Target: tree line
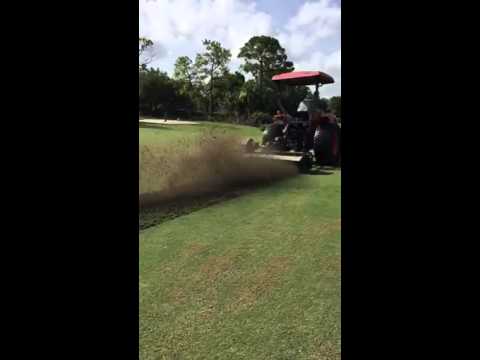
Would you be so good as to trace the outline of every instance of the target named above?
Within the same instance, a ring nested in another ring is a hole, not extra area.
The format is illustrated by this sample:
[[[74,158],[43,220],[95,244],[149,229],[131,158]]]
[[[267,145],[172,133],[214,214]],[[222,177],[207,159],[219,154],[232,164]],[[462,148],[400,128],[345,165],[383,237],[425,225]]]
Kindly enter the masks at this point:
[[[274,75],[295,70],[293,62],[289,61],[285,50],[275,38],[267,36],[254,36],[241,48],[238,56],[243,62],[239,71],[231,72],[228,65],[232,57],[230,49],[223,48],[219,41],[203,40],[204,51],[197,54],[193,60],[186,56],[178,57],[175,63],[173,78],[169,77],[167,73],[149,66],[154,57],[153,52],[153,42],[146,38],[139,38],[139,109],[141,115],[192,118],[206,118],[213,120],[235,121],[245,123],[257,123],[265,121],[279,108],[277,100],[280,98],[283,105],[289,113],[295,113],[298,104],[311,91],[307,86],[288,87],[275,85],[271,79]],[[340,116],[340,97],[333,97],[329,99],[321,99],[330,110]],[[244,73],[250,75],[252,79],[246,80]]]

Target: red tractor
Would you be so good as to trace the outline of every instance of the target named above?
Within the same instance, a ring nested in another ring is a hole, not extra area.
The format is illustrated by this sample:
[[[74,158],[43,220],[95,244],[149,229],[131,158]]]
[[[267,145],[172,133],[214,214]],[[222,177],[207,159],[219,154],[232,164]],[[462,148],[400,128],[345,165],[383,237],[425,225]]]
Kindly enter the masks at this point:
[[[280,109],[274,117],[272,123],[267,126],[264,132],[261,144],[255,143],[251,138],[245,143],[247,153],[251,156],[263,157],[278,160],[296,162],[301,170],[309,170],[314,163],[323,166],[328,165],[337,167],[340,163],[340,125],[335,116],[326,110],[319,99],[318,87],[323,85],[333,83],[334,79],[329,75],[319,71],[296,71],[277,75],[272,78],[275,83],[291,86],[315,85],[316,89],[313,95],[308,97],[301,102],[295,114],[288,114],[279,100],[278,104]]]

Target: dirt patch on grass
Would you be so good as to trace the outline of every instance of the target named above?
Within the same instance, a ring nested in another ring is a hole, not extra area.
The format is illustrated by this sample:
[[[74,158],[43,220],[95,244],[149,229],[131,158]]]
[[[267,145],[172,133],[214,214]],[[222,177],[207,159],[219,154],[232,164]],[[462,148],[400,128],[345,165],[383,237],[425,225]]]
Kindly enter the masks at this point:
[[[188,299],[186,293],[183,288],[176,287],[169,293],[168,298],[169,302],[175,305],[180,305],[186,303]]]
[[[316,228],[316,234],[320,235],[324,235],[333,233],[341,230],[341,219],[337,219],[332,221],[331,221],[321,224],[315,226]]]
[[[320,258],[318,262],[319,266],[319,271],[321,271],[327,273],[336,273],[341,271],[341,257],[339,256],[327,256],[329,257],[324,257]]]
[[[334,219],[336,220],[312,221],[305,221],[305,224],[302,229],[297,235],[295,241],[297,241],[291,245],[295,248],[301,244],[309,244],[313,247],[318,241],[322,241],[327,236],[337,233],[341,231],[341,219]],[[311,234],[315,234],[315,236],[311,236]]]
[[[182,305],[188,302],[200,304],[199,310],[195,313],[197,318],[203,321],[208,321],[217,314],[219,310],[218,297],[218,288],[216,284],[221,278],[224,275],[233,269],[235,265],[235,254],[220,256],[210,256],[199,266],[198,271],[189,278],[190,284],[189,288],[176,287],[169,292],[168,299],[174,305]],[[259,299],[267,295],[276,287],[280,285],[283,275],[287,272],[293,260],[288,257],[272,257],[268,261],[259,271],[241,279],[242,285],[233,294],[233,302],[225,304],[225,310],[234,314],[247,310],[256,304]],[[201,249],[193,246],[194,251]]]
[[[283,275],[287,272],[291,265],[292,259],[288,257],[272,257],[263,268],[245,279],[245,285],[238,290],[235,295],[235,301],[228,306],[227,305],[228,310],[235,313],[249,309],[263,296],[267,295],[269,292],[280,284]]]
[[[207,321],[213,318],[217,312],[217,308],[216,305],[212,304],[208,304],[204,306],[198,311],[198,317],[203,321]]]
[[[341,351],[339,345],[333,341],[328,340],[324,341],[320,341],[316,340],[316,349],[311,355],[308,359],[315,360],[341,360]]]
[[[212,282],[216,280],[221,274],[231,269],[234,263],[234,258],[230,256],[210,256],[204,264],[202,264],[199,270],[204,276],[208,282]]]
[[[340,231],[341,229],[341,219],[338,219],[334,221],[329,223],[328,223],[324,226],[324,230],[329,233],[330,232]]]
[[[189,257],[197,255],[208,249],[208,247],[207,246],[202,244],[192,243],[193,244],[189,244],[181,253],[181,257]]]
[[[217,302],[217,288],[215,284],[221,276],[232,269],[235,264],[235,254],[222,256],[208,256],[205,261],[200,264],[197,271],[187,274],[180,272],[176,275],[180,283],[189,284],[185,287],[175,287],[168,293],[168,300],[177,305],[182,304],[188,301],[192,301],[204,304],[208,309],[212,309]],[[207,246],[196,244],[192,244],[182,252],[182,256],[194,256],[199,254],[206,250]]]

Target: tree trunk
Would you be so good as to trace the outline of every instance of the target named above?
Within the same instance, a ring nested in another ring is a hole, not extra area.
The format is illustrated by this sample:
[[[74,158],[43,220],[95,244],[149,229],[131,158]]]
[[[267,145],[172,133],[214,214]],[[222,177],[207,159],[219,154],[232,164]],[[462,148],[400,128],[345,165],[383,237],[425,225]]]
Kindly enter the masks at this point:
[[[210,88],[209,105],[209,120],[211,120],[213,111],[213,65],[212,63],[211,71],[211,75],[210,79],[211,79],[210,84]]]
[[[262,95],[263,78],[263,64],[261,60],[260,62],[259,79],[259,86],[260,92]]]

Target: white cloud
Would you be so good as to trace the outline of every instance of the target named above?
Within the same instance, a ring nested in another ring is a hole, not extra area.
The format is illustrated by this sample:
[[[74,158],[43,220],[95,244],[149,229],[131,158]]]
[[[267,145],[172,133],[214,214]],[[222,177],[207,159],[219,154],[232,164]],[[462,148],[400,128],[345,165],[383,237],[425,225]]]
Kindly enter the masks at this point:
[[[286,50],[289,57],[294,62],[296,70],[318,70],[326,72],[335,79],[335,83],[327,85],[319,90],[322,97],[329,97],[341,94],[341,52],[340,48],[341,36],[341,10],[336,3],[330,0],[321,0],[314,2],[308,1],[302,5],[298,11],[287,23],[284,29],[277,35],[281,44]],[[334,49],[329,51],[325,50],[326,45],[333,45]]]
[[[241,63],[236,58],[241,47],[254,35],[272,33],[271,16],[256,9],[256,5],[252,2],[248,3],[237,0],[177,0],[173,1],[163,0],[152,1],[146,0],[140,0],[140,34],[147,37],[169,49],[175,57],[186,55],[194,58],[196,53],[203,51],[202,40],[207,39],[220,41],[223,46],[231,50],[232,54],[232,67],[236,68]],[[167,69],[171,71],[175,59],[168,59],[169,64],[165,59],[161,58],[154,62],[155,65],[166,65]]]
[[[310,1],[305,2],[294,15],[284,24],[277,24],[278,30],[274,32],[272,16],[258,9],[255,1],[246,0],[140,0],[140,35],[152,39],[157,46],[158,51],[156,59],[151,65],[157,67],[172,74],[174,62],[178,56],[188,56],[194,60],[196,53],[204,51],[202,41],[207,39],[220,41],[224,47],[230,49],[232,53],[231,70],[237,70],[242,61],[237,58],[240,49],[252,36],[259,35],[275,36],[286,50],[289,57],[295,64],[296,70],[323,70],[335,78],[336,84],[325,86],[321,96],[340,95],[340,8],[330,0]],[[282,6],[280,0],[277,5]]]
[[[333,1],[329,0],[322,0],[315,2],[307,2],[303,4],[295,16],[288,21],[286,28],[290,31],[294,31],[304,27],[310,27],[308,28],[316,27],[317,34],[321,37],[325,37],[334,33],[337,31],[341,16],[339,7],[335,6]]]
[[[289,54],[293,59],[300,58],[314,49],[318,48],[319,42],[324,41],[330,38],[336,38],[340,43],[341,9],[335,5],[334,1],[328,0],[321,0],[316,2],[307,2],[301,6],[296,15],[291,18],[287,23],[284,30],[280,32],[279,39],[284,46],[289,50]]]
[[[336,83],[325,85],[319,89],[321,97],[326,97],[337,96],[341,94],[341,50],[337,50],[326,55],[320,51],[317,51],[311,54],[312,55],[295,63],[296,69],[308,71],[317,71],[319,70],[327,73],[333,77]]]

